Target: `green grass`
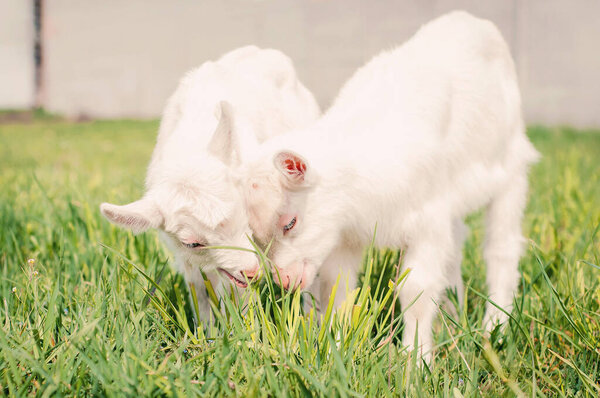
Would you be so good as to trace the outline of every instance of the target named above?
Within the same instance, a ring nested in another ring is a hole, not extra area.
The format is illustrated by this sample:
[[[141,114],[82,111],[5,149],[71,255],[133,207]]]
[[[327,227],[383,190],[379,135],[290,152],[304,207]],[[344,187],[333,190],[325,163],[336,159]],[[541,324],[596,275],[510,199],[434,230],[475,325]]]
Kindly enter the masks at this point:
[[[122,121],[75,124],[45,119],[28,125],[0,125],[0,395],[92,395],[319,396],[517,396],[599,396],[600,384],[600,133],[531,127],[529,134],[544,158],[532,169],[530,199],[524,224],[530,247],[521,262],[522,280],[510,327],[486,340],[479,329],[484,305],[485,269],[479,248],[484,232],[479,214],[468,219],[472,231],[466,246],[462,272],[468,287],[465,309],[456,319],[446,315],[435,327],[436,358],[430,367],[421,367],[398,343],[401,333],[399,308],[395,307],[388,282],[399,256],[396,252],[370,250],[365,259],[367,266],[354,305],[318,324],[312,314],[302,314],[299,294],[282,295],[269,281],[248,294],[250,300],[245,317],[236,298],[225,298],[225,311],[218,313],[212,326],[195,329],[184,281],[168,268],[168,256],[153,233],[135,236],[109,225],[98,213],[100,201],[122,203],[138,198],[142,194],[144,173],[155,139],[157,122]]]

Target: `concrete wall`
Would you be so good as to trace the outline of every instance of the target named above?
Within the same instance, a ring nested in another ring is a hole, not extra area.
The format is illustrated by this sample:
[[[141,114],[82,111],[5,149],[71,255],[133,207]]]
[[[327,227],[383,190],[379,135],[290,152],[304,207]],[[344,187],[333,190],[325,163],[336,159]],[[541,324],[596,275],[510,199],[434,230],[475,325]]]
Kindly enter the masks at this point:
[[[0,0],[0,109],[11,109],[28,108],[34,105],[35,94],[34,43],[33,3],[29,1]]]
[[[254,0],[213,0],[172,2],[167,0],[107,0],[99,1],[54,0],[45,2],[44,30],[45,50],[45,84],[44,103],[49,110],[74,116],[85,115],[100,117],[154,117],[159,115],[166,99],[186,70],[238,46],[253,43],[260,46],[278,48],[290,55],[296,64],[300,77],[315,94],[323,106],[328,106],[343,83],[355,69],[383,48],[389,48],[408,38],[421,24],[449,10],[460,8],[494,21],[500,28],[512,49],[516,60],[524,98],[526,118],[529,123],[568,124],[581,127],[600,126],[600,22],[600,1],[526,0],[521,1],[473,0]]]

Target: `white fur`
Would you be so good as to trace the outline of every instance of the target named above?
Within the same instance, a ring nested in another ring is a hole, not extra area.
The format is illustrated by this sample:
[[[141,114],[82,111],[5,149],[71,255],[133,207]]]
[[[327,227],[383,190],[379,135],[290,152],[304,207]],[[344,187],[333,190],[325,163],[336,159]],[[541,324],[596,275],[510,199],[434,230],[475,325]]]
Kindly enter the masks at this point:
[[[166,105],[153,155],[148,169],[145,194],[142,199],[124,206],[103,203],[100,210],[111,222],[138,233],[150,228],[158,228],[164,241],[175,255],[175,268],[184,275],[186,282],[196,285],[201,318],[207,320],[210,312],[201,271],[205,272],[219,292],[225,291],[230,282],[223,284],[217,270],[227,271],[243,282],[244,276],[237,270],[257,268],[258,264],[256,255],[250,251],[189,249],[183,244],[196,242],[211,246],[234,246],[253,250],[248,238],[251,234],[242,197],[236,182],[235,167],[262,142],[284,131],[304,126],[316,119],[320,111],[313,96],[298,80],[290,59],[279,51],[248,46],[230,52],[215,62],[207,62],[187,73]]]
[[[461,253],[466,232],[463,222],[465,215],[487,205],[487,236],[484,253],[488,269],[489,298],[509,312],[518,282],[518,262],[522,252],[521,218],[526,199],[528,166],[539,157],[525,134],[521,111],[521,101],[512,59],[506,44],[494,24],[462,12],[453,12],[424,25],[406,44],[377,56],[357,72],[344,87],[332,108],[310,128],[287,133],[265,143],[257,157],[249,161],[246,189],[247,202],[251,211],[262,208],[277,209],[276,214],[266,218],[255,217],[250,226],[264,238],[275,237],[272,255],[285,284],[295,284],[327,294],[340,269],[348,272],[350,284],[355,282],[362,249],[369,244],[377,225],[376,245],[405,248],[404,268],[412,269],[399,296],[405,306],[416,300],[405,312],[404,345],[412,346],[416,332],[421,353],[427,355],[432,346],[431,326],[445,287],[452,286],[462,298]],[[486,319],[488,325],[507,320],[505,313],[488,304]],[[275,221],[278,214],[287,220],[296,215],[296,225],[285,236]],[[288,171],[285,159],[298,159],[307,166],[304,172]],[[315,286],[313,282],[317,273],[321,276]]]

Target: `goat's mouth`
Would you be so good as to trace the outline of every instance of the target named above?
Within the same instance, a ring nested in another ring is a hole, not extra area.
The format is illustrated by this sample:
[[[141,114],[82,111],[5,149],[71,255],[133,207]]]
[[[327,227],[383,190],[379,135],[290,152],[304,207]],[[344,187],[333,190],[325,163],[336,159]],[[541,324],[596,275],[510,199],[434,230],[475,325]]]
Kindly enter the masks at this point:
[[[237,278],[227,271],[221,268],[218,268],[219,271],[223,274],[227,276],[233,283],[239,287],[244,288],[246,288],[248,285],[246,281],[241,280]]]

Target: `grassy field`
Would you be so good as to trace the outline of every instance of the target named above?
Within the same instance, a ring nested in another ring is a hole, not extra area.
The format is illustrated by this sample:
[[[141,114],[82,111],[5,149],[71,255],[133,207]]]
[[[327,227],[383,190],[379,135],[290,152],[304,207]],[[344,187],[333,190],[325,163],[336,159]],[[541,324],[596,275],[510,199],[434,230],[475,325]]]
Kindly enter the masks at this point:
[[[524,224],[529,247],[521,263],[522,279],[511,325],[485,339],[480,330],[485,290],[485,269],[479,248],[483,233],[481,216],[475,215],[468,220],[472,231],[465,249],[463,275],[468,287],[464,311],[455,317],[442,312],[435,329],[436,355],[432,365],[421,367],[398,343],[402,330],[388,279],[398,260],[397,252],[369,250],[365,258],[366,270],[353,305],[317,324],[313,314],[301,314],[299,293],[283,295],[268,281],[249,293],[250,305],[243,317],[237,298],[225,298],[225,311],[218,313],[212,326],[195,328],[184,281],[168,268],[168,256],[153,233],[134,236],[109,225],[97,211],[100,201],[123,203],[141,196],[145,169],[154,143],[157,123],[124,121],[74,124],[46,119],[25,125],[0,125],[0,395],[121,395],[290,396],[544,396],[600,396],[600,133],[531,127],[529,134],[544,158],[532,169],[530,200]]]

